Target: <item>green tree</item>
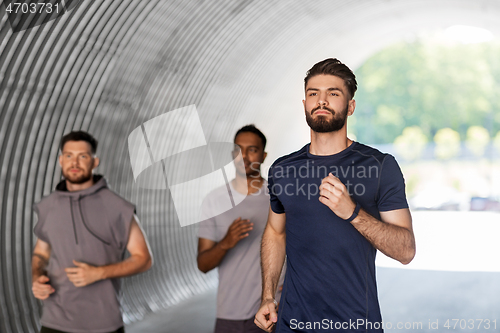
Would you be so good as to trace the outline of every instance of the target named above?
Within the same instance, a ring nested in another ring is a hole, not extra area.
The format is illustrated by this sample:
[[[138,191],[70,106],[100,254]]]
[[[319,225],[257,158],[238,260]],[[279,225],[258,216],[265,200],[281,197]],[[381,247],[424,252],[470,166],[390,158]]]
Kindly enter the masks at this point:
[[[392,143],[406,127],[419,126],[430,142],[440,128],[450,128],[459,133],[462,140],[466,139],[467,129],[472,126],[483,126],[492,134],[500,130],[500,101],[497,97],[500,92],[500,43],[494,42],[468,45],[443,43],[433,38],[420,38],[413,42],[401,42],[394,44],[379,52],[367,60],[356,72],[359,88],[355,96],[357,103],[356,111],[353,117],[356,121],[351,130],[357,134],[358,141],[369,143]]]
[[[467,131],[466,146],[475,156],[479,157],[483,155],[486,148],[490,140],[490,136],[488,132],[484,127],[478,126],[471,126]]]
[[[415,126],[411,126],[404,129],[402,135],[398,136],[394,141],[395,147],[399,155],[401,155],[405,160],[409,161],[413,161],[419,159],[422,155],[427,143],[427,138],[423,132],[419,127]]]
[[[444,128],[437,131],[436,135],[434,136],[435,148],[435,155],[437,158],[445,160],[450,159],[456,156],[460,153],[460,137],[458,133],[450,128]]]

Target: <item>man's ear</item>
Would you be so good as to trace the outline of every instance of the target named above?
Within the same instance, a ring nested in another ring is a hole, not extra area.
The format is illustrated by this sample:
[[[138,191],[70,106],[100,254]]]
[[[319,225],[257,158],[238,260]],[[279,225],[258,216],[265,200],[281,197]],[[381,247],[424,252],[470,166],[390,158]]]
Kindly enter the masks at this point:
[[[305,109],[305,99],[302,100],[303,104],[303,105]]]
[[[63,157],[62,152],[59,156],[59,164],[62,169],[62,161]]]
[[[94,160],[94,164],[92,170],[98,167],[100,162],[99,158],[97,157],[95,157]]]
[[[263,156],[262,163],[264,162],[267,156],[267,152],[264,152]]]
[[[356,103],[354,99],[351,99],[348,103],[348,116],[351,116],[354,112],[355,111]]]

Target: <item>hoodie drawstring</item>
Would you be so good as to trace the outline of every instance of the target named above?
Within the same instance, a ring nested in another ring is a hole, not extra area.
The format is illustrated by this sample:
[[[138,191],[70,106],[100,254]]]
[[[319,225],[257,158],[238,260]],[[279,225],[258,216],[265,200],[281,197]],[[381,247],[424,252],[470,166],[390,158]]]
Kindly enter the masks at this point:
[[[84,218],[82,211],[80,198],[79,197],[78,202],[81,219],[83,223],[83,224],[89,233],[90,233],[96,238],[105,244],[109,246],[110,244],[110,243],[104,240],[97,235],[93,232],[90,229],[87,225]]]
[[[74,233],[75,241],[78,246],[78,240],[76,231],[76,227],[74,217],[72,205],[72,200],[70,196],[69,198],[70,202],[70,206],[72,221]]]

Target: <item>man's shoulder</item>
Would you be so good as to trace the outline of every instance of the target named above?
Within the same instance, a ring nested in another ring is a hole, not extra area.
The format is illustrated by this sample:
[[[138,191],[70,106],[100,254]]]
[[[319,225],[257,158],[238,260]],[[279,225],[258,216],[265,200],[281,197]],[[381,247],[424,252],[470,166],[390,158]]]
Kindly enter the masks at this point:
[[[210,191],[207,195],[207,197],[218,198],[222,197],[226,197],[228,194],[228,186],[225,184],[224,184]]]
[[[135,205],[117,193],[110,189],[106,187],[107,188],[103,188],[94,194],[104,203],[104,204],[112,209],[116,208],[117,207],[135,207]]]
[[[43,210],[48,210],[54,205],[57,200],[58,196],[55,190],[49,194],[42,197],[39,201],[34,203],[33,208],[39,213]]]
[[[295,161],[302,158],[307,155],[307,150],[308,144],[307,144],[300,149],[287,155],[285,155],[275,160],[276,161],[272,164],[271,168],[273,168],[279,165],[285,164],[286,162],[290,162]]]
[[[203,201],[203,206],[208,207],[212,206],[222,201],[222,202],[226,202],[229,194],[228,193],[228,186],[226,185],[222,185],[218,187],[217,187],[209,192],[208,193],[204,198]]]
[[[388,157],[394,158],[391,154],[382,152],[379,150],[373,147],[357,142],[356,142],[354,147],[352,148],[352,152],[356,154],[358,154],[371,158],[375,159],[380,165],[382,165],[385,159]]]

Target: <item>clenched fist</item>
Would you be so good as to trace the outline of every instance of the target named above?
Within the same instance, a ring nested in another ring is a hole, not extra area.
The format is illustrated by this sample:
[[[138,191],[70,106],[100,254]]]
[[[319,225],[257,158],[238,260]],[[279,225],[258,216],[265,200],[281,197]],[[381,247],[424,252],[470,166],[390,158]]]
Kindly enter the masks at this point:
[[[275,301],[272,299],[263,301],[260,308],[257,313],[255,317],[254,322],[257,326],[267,332],[272,332],[273,327],[277,321],[277,307]]]
[[[319,201],[327,206],[339,217],[345,220],[349,218],[353,213],[356,207],[356,205],[351,198],[349,194],[345,185],[336,177],[331,173],[327,177],[323,178],[320,187],[320,193]]]
[[[34,297],[38,299],[43,300],[47,299],[51,294],[55,292],[55,290],[49,283],[48,285],[49,279],[47,276],[43,275],[35,279],[32,284],[32,290]]]

